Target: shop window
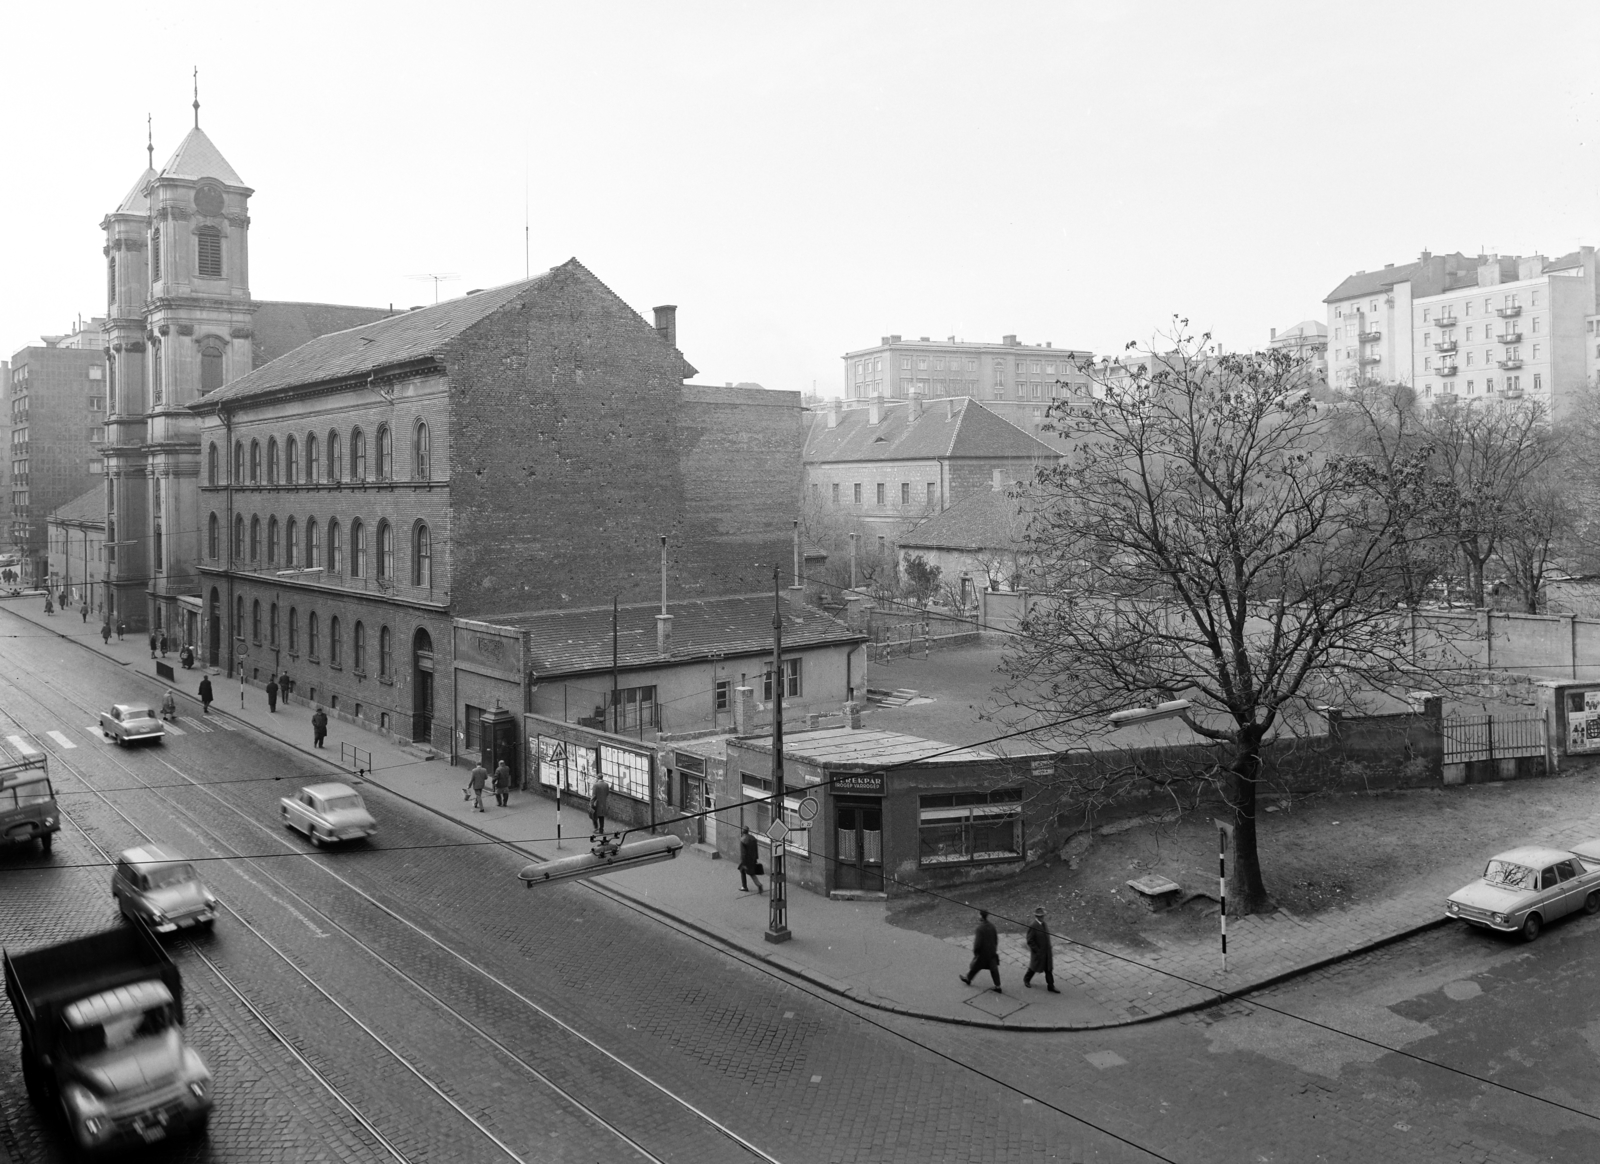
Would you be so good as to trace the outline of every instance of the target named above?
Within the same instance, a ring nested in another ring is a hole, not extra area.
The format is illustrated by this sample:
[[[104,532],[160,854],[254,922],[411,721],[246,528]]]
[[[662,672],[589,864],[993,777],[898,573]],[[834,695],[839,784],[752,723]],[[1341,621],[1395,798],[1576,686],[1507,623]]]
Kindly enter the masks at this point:
[[[771,846],[766,831],[772,820],[774,783],[770,778],[741,773],[741,789],[743,802],[740,806],[740,823],[755,833],[760,844]],[[787,852],[809,858],[809,826],[799,817],[799,807],[804,796],[803,790],[786,785],[782,802],[783,821],[791,830],[785,843]]]
[[[919,841],[919,865],[930,866],[987,861],[1016,861],[1022,858],[1021,789],[1005,789],[988,792],[960,793],[922,796],[920,800]]]

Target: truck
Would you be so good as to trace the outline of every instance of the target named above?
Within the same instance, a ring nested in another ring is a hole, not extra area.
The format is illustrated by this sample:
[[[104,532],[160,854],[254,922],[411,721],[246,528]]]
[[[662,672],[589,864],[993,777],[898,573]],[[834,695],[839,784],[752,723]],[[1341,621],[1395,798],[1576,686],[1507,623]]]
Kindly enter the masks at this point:
[[[38,755],[0,762],[0,844],[26,844],[38,840],[45,855],[52,851],[53,836],[60,828],[60,814],[48,773],[47,756]]]
[[[47,1114],[59,1115],[80,1154],[98,1155],[129,1144],[154,1143],[187,1131],[204,1132],[212,1109],[213,1078],[202,1057],[185,1042],[182,979],[178,968],[146,926],[136,923],[24,952],[3,951],[5,989],[20,1028],[21,1060],[27,1094]]]

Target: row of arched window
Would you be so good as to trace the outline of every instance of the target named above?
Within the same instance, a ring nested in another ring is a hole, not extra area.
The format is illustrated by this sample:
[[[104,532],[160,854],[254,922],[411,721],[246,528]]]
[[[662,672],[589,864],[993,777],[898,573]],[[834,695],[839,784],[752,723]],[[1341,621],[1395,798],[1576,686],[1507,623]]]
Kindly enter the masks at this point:
[[[328,617],[325,625],[316,611],[309,611],[305,616],[303,644],[300,612],[292,605],[287,610],[286,641],[280,640],[280,610],[277,602],[265,604],[258,599],[251,603],[249,625],[253,643],[287,651],[290,655],[299,655],[303,649],[310,662],[325,662],[334,667],[343,667],[347,661],[345,654],[344,625],[338,616]],[[349,665],[357,672],[367,673],[369,660],[369,641],[366,623],[356,619],[351,626]],[[388,625],[381,625],[377,635],[377,675],[382,679],[393,679],[393,635]],[[242,632],[246,624],[246,599],[239,595],[236,600],[236,624]]]
[[[385,518],[377,522],[369,545],[367,522],[353,518],[346,530],[336,518],[320,523],[312,516],[302,524],[292,516],[281,524],[276,516],[245,518],[243,514],[234,516],[232,560],[239,565],[311,569],[320,568],[328,575],[396,581],[395,527]],[[425,588],[432,587],[432,557],[431,532],[426,522],[419,520],[413,523],[409,539],[410,585]],[[221,518],[214,512],[209,516],[207,554],[212,561],[221,560]]]
[[[380,424],[374,435],[370,477],[366,434],[356,427],[342,440],[337,430],[329,430],[325,437],[310,432],[302,439],[290,434],[280,445],[277,437],[234,442],[231,481],[236,485],[292,485],[395,480],[392,430],[388,424]],[[411,446],[412,481],[431,481],[431,441],[427,423],[419,419],[413,426]],[[214,442],[208,448],[207,485],[221,485],[220,449]],[[347,450],[349,474],[345,476]]]

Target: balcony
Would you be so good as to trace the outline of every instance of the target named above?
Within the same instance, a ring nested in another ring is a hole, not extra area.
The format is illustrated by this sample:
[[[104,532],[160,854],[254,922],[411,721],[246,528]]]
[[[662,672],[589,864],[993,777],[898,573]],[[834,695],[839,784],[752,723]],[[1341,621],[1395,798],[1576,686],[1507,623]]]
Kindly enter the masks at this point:
[[[1458,372],[1458,367],[1453,364],[1443,364],[1438,368],[1434,370],[1442,377],[1450,377],[1455,376]]]
[[[1378,364],[1381,360],[1381,355],[1375,354],[1364,354],[1359,359],[1360,366],[1368,366]]]
[[[1515,370],[1520,369],[1523,365],[1523,360],[1519,357],[1508,357],[1498,361],[1498,367],[1504,370]]]
[[[1521,331],[1509,331],[1501,335],[1494,337],[1496,342],[1503,344],[1513,344],[1520,343],[1523,337]]]
[[[1457,341],[1453,339],[1448,339],[1437,342],[1433,345],[1436,352],[1443,353],[1454,353],[1457,349]]]
[[[1520,316],[1522,309],[1521,304],[1510,304],[1497,309],[1497,315],[1504,319],[1514,318]]]
[[[1437,327],[1442,329],[1456,326],[1457,322],[1457,318],[1452,315],[1450,316],[1440,316],[1437,320],[1433,321]]]
[[[1359,342],[1366,343],[1378,342],[1382,336],[1381,330],[1369,330],[1360,332],[1358,335]]]

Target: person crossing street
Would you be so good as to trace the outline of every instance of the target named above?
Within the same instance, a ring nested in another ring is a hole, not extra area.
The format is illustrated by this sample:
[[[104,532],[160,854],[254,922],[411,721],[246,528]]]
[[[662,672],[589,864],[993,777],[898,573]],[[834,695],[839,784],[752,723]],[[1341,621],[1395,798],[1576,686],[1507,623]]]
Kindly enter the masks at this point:
[[[1054,985],[1053,968],[1053,949],[1049,931],[1045,920],[1046,912],[1042,906],[1034,909],[1034,919],[1027,931],[1026,940],[1030,955],[1029,966],[1023,977],[1024,988],[1030,987],[1032,978],[1037,974],[1043,973],[1048,993],[1061,993]]]
[[[998,935],[987,910],[979,910],[980,919],[974,935],[973,958],[966,974],[960,976],[962,983],[970,986],[977,973],[982,970],[988,970],[993,980],[993,992],[1002,993],[999,971]]]

